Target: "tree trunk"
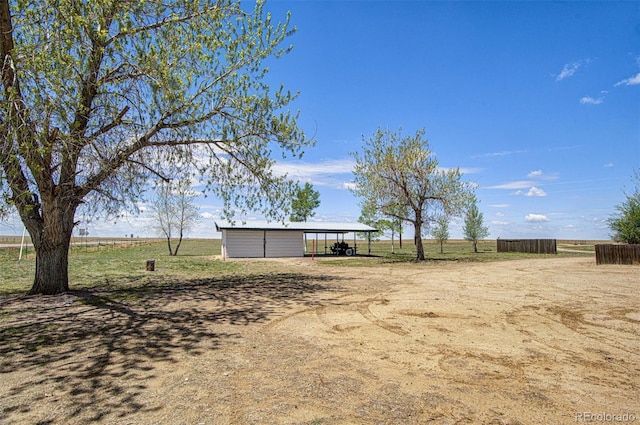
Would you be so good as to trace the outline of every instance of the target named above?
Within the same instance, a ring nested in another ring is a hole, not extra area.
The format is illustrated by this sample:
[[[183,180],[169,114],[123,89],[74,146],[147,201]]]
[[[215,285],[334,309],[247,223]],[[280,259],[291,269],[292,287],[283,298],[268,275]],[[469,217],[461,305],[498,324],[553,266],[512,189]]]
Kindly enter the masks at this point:
[[[478,253],[477,246],[477,242],[475,239],[473,242],[474,253]]]
[[[416,248],[417,254],[416,259],[419,260],[425,260],[424,249],[421,234],[422,223],[419,221],[415,221],[414,223],[415,235]]]
[[[171,239],[168,235],[166,238],[167,239],[167,243],[170,256],[174,256],[171,244]]]
[[[442,255],[443,251],[443,240],[441,240],[440,243],[441,250],[440,252]]]
[[[54,244],[46,244],[46,247],[35,248],[36,252],[36,271],[33,285],[29,293],[31,295],[36,294],[51,295],[63,293],[69,291],[68,274],[68,270],[69,238],[66,243],[62,242]]]
[[[392,254],[395,254],[395,246],[394,242],[395,236],[395,232],[393,228],[392,229],[392,239],[391,244],[392,250]]]
[[[29,292],[30,295],[38,294],[51,295],[67,292],[69,288],[68,271],[68,261],[70,242],[74,224],[75,205],[66,204],[63,210],[57,206],[61,203],[56,202],[54,207],[47,206],[43,208],[47,213],[40,216],[32,216],[23,221],[31,237],[36,254],[36,270],[33,285]]]
[[[36,270],[33,285],[29,292],[30,295],[38,294],[51,295],[63,293],[69,291],[68,265],[69,250],[74,223],[75,211],[79,202],[75,199],[71,199],[60,196],[43,196],[42,213],[38,215],[38,211],[25,208],[19,210],[23,222],[31,237],[36,255]]]
[[[180,248],[183,237],[183,233],[181,229],[179,239],[176,246],[174,251],[172,255],[175,256],[177,256],[179,248]]]

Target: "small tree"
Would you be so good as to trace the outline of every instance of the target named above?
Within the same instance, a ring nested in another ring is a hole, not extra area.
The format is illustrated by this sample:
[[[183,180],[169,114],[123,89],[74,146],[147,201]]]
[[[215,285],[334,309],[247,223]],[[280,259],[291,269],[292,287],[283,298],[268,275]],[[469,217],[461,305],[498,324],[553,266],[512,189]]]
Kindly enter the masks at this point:
[[[320,205],[319,196],[319,192],[314,190],[312,185],[310,183],[306,182],[303,188],[298,183],[293,192],[293,197],[291,201],[291,205],[292,213],[290,217],[290,221],[295,222],[306,222],[308,218],[312,218],[315,214],[314,210]],[[307,251],[307,234],[304,232],[304,250]]]
[[[474,201],[469,207],[466,214],[465,219],[464,233],[465,239],[471,241],[473,244],[474,252],[477,253],[477,244],[479,240],[486,238],[489,234],[488,228],[483,225],[484,220],[483,215],[478,209],[476,204]]]
[[[611,236],[616,241],[631,244],[640,244],[640,170],[636,170],[635,175],[636,185],[634,191],[630,193],[625,192],[626,200],[621,204],[616,206],[618,213],[608,219],[609,228],[614,232]]]
[[[363,154],[353,153],[356,163],[354,168],[355,184],[352,190],[355,195],[364,199],[364,203],[369,203],[384,216],[392,217],[402,222],[409,222],[413,224],[416,243],[416,260],[425,260],[422,238],[423,229],[433,211],[441,210],[448,214],[455,214],[463,211],[472,195],[470,186],[461,181],[462,173],[457,169],[440,170],[436,157],[430,149],[424,130],[418,130],[414,136],[406,136],[379,129],[370,139],[364,140],[365,145]]]
[[[448,240],[450,236],[449,231],[449,217],[443,214],[436,217],[435,225],[431,233],[434,238],[440,245],[440,253],[443,253],[443,243]]]
[[[153,216],[156,222],[156,226],[158,233],[166,239],[170,256],[176,256],[181,245],[183,235],[187,232],[200,221],[199,208],[194,202],[197,196],[192,192],[188,181],[181,181],[175,184],[167,183],[161,185],[156,192],[157,196],[152,205]],[[172,239],[178,238],[174,249],[172,249]]]
[[[312,185],[307,181],[303,187],[297,186],[294,192],[294,196],[291,203],[292,213],[290,217],[290,221],[295,222],[306,222],[307,220],[315,215],[314,210],[318,208],[320,204],[319,197],[319,192],[314,190]]]
[[[365,202],[362,206],[361,214],[358,221],[372,227],[380,231],[372,236],[370,233],[360,235],[363,236],[370,237],[375,240],[379,240],[382,234],[386,232],[391,232],[391,250],[392,254],[395,254],[395,236],[397,232],[401,239],[402,229],[402,223],[397,217],[386,217],[382,215],[376,210],[374,205]]]

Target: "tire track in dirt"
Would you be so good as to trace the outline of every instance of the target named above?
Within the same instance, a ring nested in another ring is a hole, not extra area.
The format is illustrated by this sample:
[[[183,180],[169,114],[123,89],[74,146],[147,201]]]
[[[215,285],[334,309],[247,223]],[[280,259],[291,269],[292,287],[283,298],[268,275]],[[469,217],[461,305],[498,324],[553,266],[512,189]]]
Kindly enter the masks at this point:
[[[285,322],[299,316],[312,314],[327,332],[348,332],[359,328],[368,323],[387,331],[397,335],[404,336],[409,333],[400,326],[386,321],[375,316],[370,309],[370,305],[375,304],[386,304],[390,301],[380,297],[375,298],[367,298],[363,300],[352,300],[348,302],[341,302],[298,310],[271,321],[260,329],[263,332],[268,332],[279,326]],[[356,311],[364,321],[358,321],[354,316],[347,313]],[[346,321],[337,319],[342,314],[353,320]]]
[[[404,329],[399,325],[392,324],[384,320],[377,318],[371,311],[369,306],[376,302],[387,304],[389,301],[382,301],[379,299],[368,299],[362,301],[357,304],[358,311],[362,316],[364,318],[376,326],[400,336],[406,336],[409,332]]]

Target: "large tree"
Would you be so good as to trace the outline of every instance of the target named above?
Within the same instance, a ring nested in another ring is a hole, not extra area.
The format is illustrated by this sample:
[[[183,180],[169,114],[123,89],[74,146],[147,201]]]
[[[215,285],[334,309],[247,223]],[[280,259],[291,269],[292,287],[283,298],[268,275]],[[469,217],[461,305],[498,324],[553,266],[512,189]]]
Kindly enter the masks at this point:
[[[425,130],[419,130],[413,135],[402,136],[401,131],[397,133],[379,129],[368,139],[363,139],[364,145],[362,153],[356,152],[352,154],[356,162],[354,167],[355,183],[353,193],[384,215],[413,224],[416,238],[416,260],[425,260],[422,240],[423,228],[433,220],[437,211],[451,215],[462,213],[472,196],[472,188],[461,180],[462,174],[459,169],[441,169],[435,156],[429,147],[428,141],[425,136]]]
[[[200,220],[199,209],[195,202],[197,195],[191,190],[191,186],[189,180],[180,180],[176,182],[164,182],[159,185],[156,191],[156,197],[151,203],[151,212],[157,232],[166,240],[170,256],[177,256],[180,247],[185,233],[192,229]]]
[[[295,95],[280,87],[274,91],[268,86],[266,60],[283,55],[291,48],[282,44],[291,31],[288,15],[284,23],[274,24],[260,1],[250,9],[233,0],[156,1],[102,0],[0,0],[1,91],[3,98],[0,107],[0,190],[3,200],[15,208],[32,238],[36,253],[36,271],[31,293],[54,294],[68,290],[68,249],[78,207],[112,212],[134,207],[150,178],[188,170],[199,171],[210,188],[223,200],[227,211],[257,209],[268,215],[281,216],[291,195],[285,178],[272,175],[270,154],[274,148],[298,157],[306,139],[296,124],[296,116],[285,109]]]
[[[612,238],[617,242],[621,242],[631,244],[640,244],[640,169],[635,171],[635,188],[629,192],[625,192],[626,199],[622,204],[615,206],[618,212],[612,215],[608,220],[609,227],[613,231]]]

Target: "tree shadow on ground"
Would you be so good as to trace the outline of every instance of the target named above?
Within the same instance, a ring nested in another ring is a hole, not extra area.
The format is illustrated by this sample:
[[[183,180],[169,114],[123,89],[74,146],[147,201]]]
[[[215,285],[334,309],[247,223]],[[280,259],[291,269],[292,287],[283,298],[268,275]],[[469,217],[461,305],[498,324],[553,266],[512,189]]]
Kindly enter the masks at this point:
[[[76,291],[57,297],[4,297],[0,316],[0,380],[4,382],[1,390],[0,419],[21,422],[27,416],[32,423],[79,423],[121,420],[131,414],[160,408],[157,403],[148,403],[143,394],[150,379],[157,378],[159,363],[173,364],[185,356],[195,356],[233,344],[245,336],[249,325],[267,322],[288,307],[295,305],[315,305],[319,303],[318,293],[338,289],[329,284],[333,277],[290,273],[263,274],[168,282],[158,278],[144,282],[119,282],[114,289],[96,289]],[[45,417],[41,417],[42,403],[58,407]]]

